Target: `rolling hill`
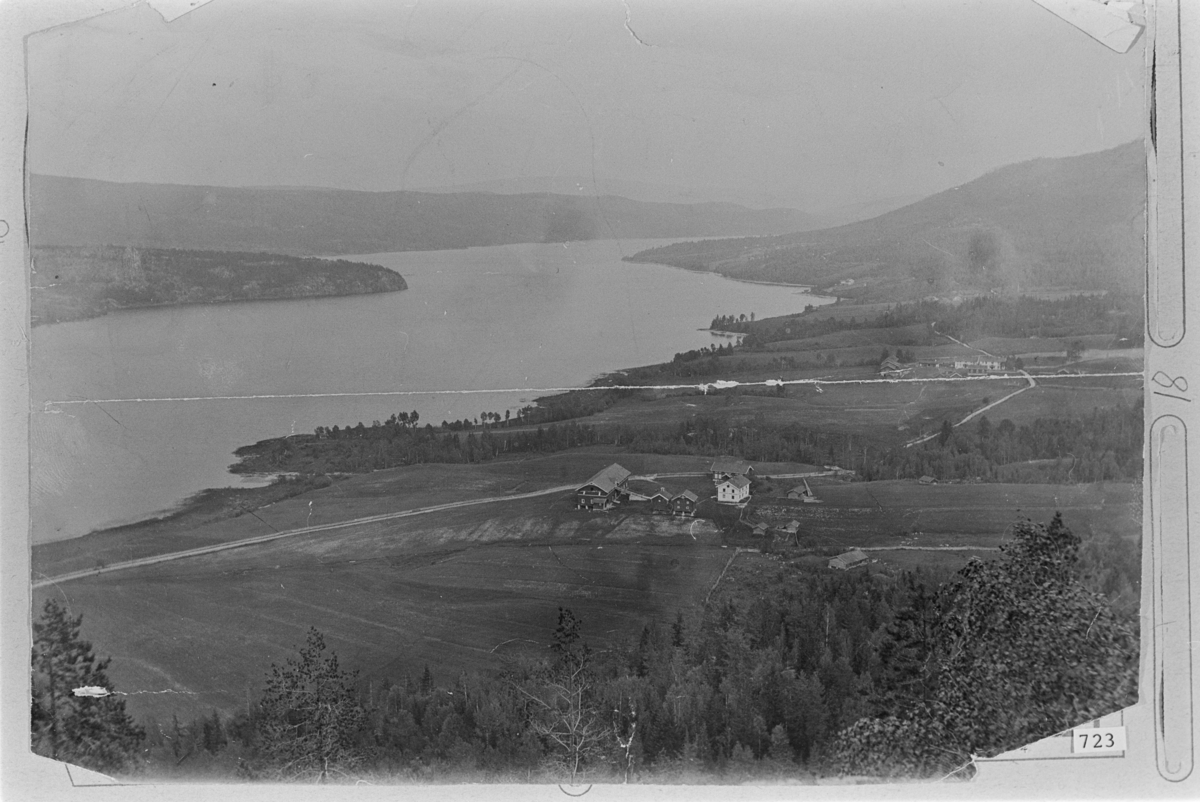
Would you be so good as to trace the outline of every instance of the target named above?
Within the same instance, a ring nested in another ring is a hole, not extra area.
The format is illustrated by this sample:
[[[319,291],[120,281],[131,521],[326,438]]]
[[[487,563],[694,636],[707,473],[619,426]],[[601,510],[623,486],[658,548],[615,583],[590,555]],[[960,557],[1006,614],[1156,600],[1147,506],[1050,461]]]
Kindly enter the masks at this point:
[[[122,183],[31,174],[29,194],[31,243],[36,246],[90,246],[105,245],[204,250],[264,251],[293,255],[339,255],[613,238],[652,238],[774,234],[817,226],[812,217],[792,209],[754,210],[728,203],[674,204],[641,202],[615,196],[584,197],[545,193],[502,195],[489,193],[367,192],[315,188],[198,186]]]
[[[1066,158],[1040,159],[1001,168],[970,182],[880,216],[836,228],[783,235],[678,244],[642,251],[628,260],[659,263],[746,279],[804,284],[860,301],[909,299],[962,292],[1027,292],[1041,289],[1138,290],[1144,278],[1145,157],[1142,142],[1132,142],[1107,151]]]

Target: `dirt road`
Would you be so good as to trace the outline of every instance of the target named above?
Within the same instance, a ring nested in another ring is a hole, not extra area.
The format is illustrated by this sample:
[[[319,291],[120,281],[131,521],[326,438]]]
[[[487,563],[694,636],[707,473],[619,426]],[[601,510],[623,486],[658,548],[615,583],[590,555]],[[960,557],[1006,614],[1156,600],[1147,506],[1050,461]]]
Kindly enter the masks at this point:
[[[559,486],[525,493],[453,502],[391,513],[370,516],[332,523],[283,531],[214,545],[167,553],[64,574],[36,579],[32,584],[33,589],[82,578],[220,552],[302,535],[351,527],[477,505],[510,501],[560,493],[575,490],[576,484]]]

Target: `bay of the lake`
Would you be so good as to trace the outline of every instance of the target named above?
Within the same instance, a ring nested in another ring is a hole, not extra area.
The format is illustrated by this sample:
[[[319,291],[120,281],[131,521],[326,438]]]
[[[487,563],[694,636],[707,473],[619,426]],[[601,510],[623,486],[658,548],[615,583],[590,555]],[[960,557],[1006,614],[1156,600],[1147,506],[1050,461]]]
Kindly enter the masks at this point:
[[[67,538],[164,512],[205,487],[236,486],[246,481],[226,471],[237,447],[271,437],[385,419],[395,412],[417,410],[424,424],[523,407],[549,388],[582,386],[606,371],[671,359],[674,353],[723,341],[704,330],[716,314],[781,315],[827,301],[793,287],[752,284],[662,266],[624,263],[620,258],[664,241],[607,241],[561,244],[518,245],[431,252],[407,252],[344,257],[386,266],[404,275],[410,289],[397,293],[288,301],[234,303],[124,311],[89,320],[35,327],[31,363],[31,533],[35,543]],[[462,395],[461,390],[512,391]],[[415,395],[353,395],[401,391]]]

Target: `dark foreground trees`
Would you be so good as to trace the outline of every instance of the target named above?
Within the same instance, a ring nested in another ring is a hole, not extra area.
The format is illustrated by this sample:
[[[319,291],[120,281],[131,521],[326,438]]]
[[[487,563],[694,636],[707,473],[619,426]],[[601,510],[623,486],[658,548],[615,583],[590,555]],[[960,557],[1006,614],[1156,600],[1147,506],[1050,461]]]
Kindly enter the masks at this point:
[[[879,776],[964,776],[974,755],[995,755],[1135,702],[1138,649],[1133,612],[1115,613],[1106,598],[1080,583],[1079,542],[1058,516],[1047,524],[1023,522],[997,560],[973,562],[956,574],[927,567],[900,575],[871,566],[843,573],[808,555],[739,557],[707,604],[674,617],[674,624],[651,622],[625,640],[588,648],[584,624],[564,607],[544,643],[523,640],[498,659],[497,671],[438,677],[430,668],[394,684],[385,680],[355,685],[314,630],[297,656],[272,670],[260,703],[232,721],[203,721],[177,728],[199,744],[196,757],[228,767],[241,758],[261,779],[405,781],[600,782],[747,782],[843,773]],[[187,745],[161,755],[175,764],[187,753]]]
[[[260,716],[257,722],[260,753],[268,773],[287,780],[312,779],[323,783],[332,775],[345,775],[362,760],[358,741],[366,716],[357,698],[354,673],[342,671],[335,653],[326,654],[323,635],[314,628],[309,631],[305,646],[283,664],[272,666],[259,707]]]
[[[1056,514],[1049,526],[1025,520],[1015,528],[1014,537],[996,561],[973,560],[938,591],[931,606],[924,595],[916,597],[922,607],[901,612],[892,633],[894,663],[905,665],[891,672],[874,697],[880,715],[860,720],[841,734],[834,749],[834,768],[851,774],[943,774],[969,763],[971,756],[991,756],[1047,736],[1136,702],[1138,643],[1132,625],[1118,618],[1104,597],[1084,587],[1077,574],[1079,540]]]
[[[115,694],[106,673],[110,659],[97,659],[90,643],[80,637],[81,616],[71,617],[57,601],[50,599],[45,602],[41,619],[33,624],[31,726],[32,748],[35,753],[106,773],[116,773],[129,769],[134,762],[145,735],[125,711],[125,701]]]

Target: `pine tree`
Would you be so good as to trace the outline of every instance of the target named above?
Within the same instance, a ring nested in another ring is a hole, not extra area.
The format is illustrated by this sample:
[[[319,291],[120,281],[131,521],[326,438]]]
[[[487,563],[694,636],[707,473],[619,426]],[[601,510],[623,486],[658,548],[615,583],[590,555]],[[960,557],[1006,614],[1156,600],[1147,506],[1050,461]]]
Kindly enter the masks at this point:
[[[360,761],[357,740],[365,720],[365,713],[357,700],[354,687],[357,674],[341,671],[336,654],[325,655],[326,646],[322,634],[314,628],[310,628],[306,643],[297,657],[289,658],[284,665],[273,665],[260,704],[261,718],[258,725],[263,753],[271,767],[284,779],[300,779],[311,777],[322,783],[333,773],[344,773]]]
[[[125,711],[125,701],[115,695],[106,673],[111,658],[97,659],[89,642],[82,640],[79,633],[83,616],[71,617],[54,599],[47,599],[41,620],[33,624],[32,676],[32,748],[35,753],[103,772],[118,772],[130,769],[146,734]],[[94,689],[91,694],[76,695],[75,690],[85,688]]]

